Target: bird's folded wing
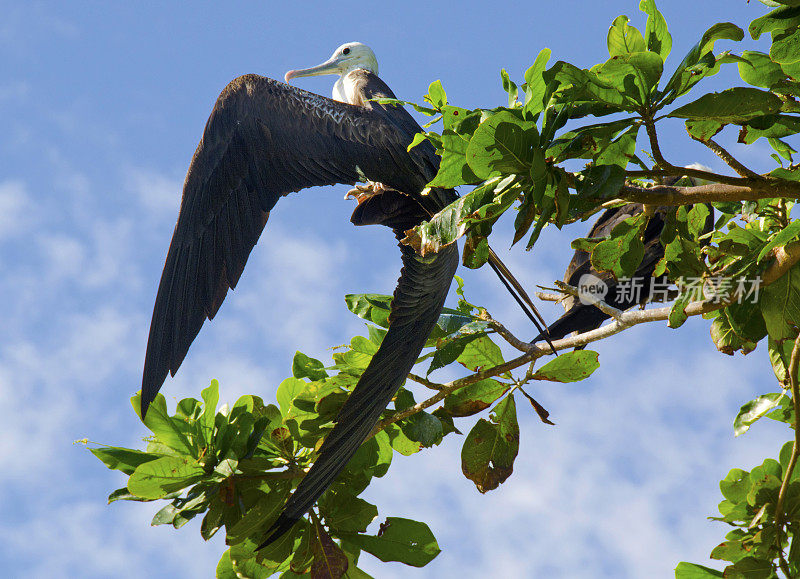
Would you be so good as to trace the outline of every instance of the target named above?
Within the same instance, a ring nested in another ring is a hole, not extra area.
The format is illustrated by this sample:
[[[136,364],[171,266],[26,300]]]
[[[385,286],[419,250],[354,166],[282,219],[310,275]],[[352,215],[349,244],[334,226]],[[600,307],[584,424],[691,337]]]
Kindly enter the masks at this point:
[[[437,254],[423,258],[407,246],[401,245],[403,266],[392,303],[389,329],[380,346],[338,415],[335,426],[325,439],[319,451],[318,458],[292,495],[280,516],[270,529],[271,534],[264,544],[269,544],[285,532],[308,511],[341,471],[377,423],[381,414],[400,387],[404,383],[438,318],[458,263],[458,250],[455,244],[444,248]]]

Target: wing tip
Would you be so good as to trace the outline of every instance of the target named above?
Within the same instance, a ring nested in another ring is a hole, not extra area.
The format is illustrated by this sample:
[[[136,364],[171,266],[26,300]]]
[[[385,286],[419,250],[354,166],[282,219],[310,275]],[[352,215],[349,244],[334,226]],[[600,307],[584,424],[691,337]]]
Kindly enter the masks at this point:
[[[268,546],[276,541],[292,528],[300,519],[302,517],[291,517],[283,513],[277,519],[266,532],[270,535],[255,549],[258,551]]]

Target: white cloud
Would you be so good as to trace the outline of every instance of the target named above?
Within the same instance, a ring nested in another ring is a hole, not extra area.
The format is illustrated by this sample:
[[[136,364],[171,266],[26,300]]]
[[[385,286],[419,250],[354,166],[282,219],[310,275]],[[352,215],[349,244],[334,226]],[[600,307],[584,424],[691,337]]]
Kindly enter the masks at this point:
[[[0,183],[0,243],[4,240],[15,236],[27,228],[32,221],[32,214],[35,209],[25,183],[20,180],[7,180]]]
[[[169,219],[173,221],[177,219],[182,190],[182,181],[151,170],[140,168],[129,168],[125,173],[125,177],[132,191],[142,205],[149,213],[151,219]]]

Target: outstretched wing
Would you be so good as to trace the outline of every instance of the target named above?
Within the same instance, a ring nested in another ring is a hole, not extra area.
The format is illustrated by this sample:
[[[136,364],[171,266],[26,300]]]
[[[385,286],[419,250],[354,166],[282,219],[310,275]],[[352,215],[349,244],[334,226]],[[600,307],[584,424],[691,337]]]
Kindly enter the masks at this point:
[[[340,411],[334,428],[325,438],[316,461],[296,489],[279,517],[269,530],[271,534],[262,546],[269,544],[290,529],[313,505],[345,466],[376,424],[382,412],[400,387],[404,383],[439,316],[459,261],[458,249],[454,243],[432,256],[421,258],[409,246],[401,245],[403,266],[392,303],[389,328],[378,350]],[[398,240],[403,235],[397,230]]]
[[[424,148],[405,150],[419,126],[393,119],[401,109],[391,109],[371,102],[359,107],[339,102],[263,77],[248,74],[231,81],[217,100],[189,169],[184,186],[180,212],[159,285],[149,335],[143,375],[141,407],[142,417],[169,373],[175,374],[206,318],[213,319],[230,288],[234,288],[275,203],[281,196],[310,186],[354,182],[368,178],[402,191],[419,192],[436,171],[431,165],[431,151]]]

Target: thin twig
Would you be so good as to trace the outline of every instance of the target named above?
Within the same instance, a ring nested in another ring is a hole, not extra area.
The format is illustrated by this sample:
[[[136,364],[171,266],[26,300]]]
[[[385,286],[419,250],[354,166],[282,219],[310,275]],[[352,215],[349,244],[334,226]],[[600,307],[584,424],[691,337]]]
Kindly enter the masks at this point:
[[[588,293],[581,294],[577,288],[561,281],[554,281],[555,285],[564,292],[579,298],[585,302],[596,307],[601,311],[622,324],[623,311],[610,305],[604,301]]]
[[[724,148],[711,138],[704,140],[694,136],[690,133],[692,139],[701,143],[710,149],[738,174],[746,178],[760,179],[761,176],[749,169],[736,159]]]
[[[564,298],[564,296],[559,294],[554,293],[542,292],[536,292],[536,296],[539,300],[553,302],[561,302]]]
[[[792,352],[787,372],[792,392],[792,397],[795,419],[795,437],[790,458],[785,472],[776,503],[775,512],[775,517],[777,532],[778,550],[781,561],[781,568],[788,577],[792,577],[788,572],[788,564],[784,567],[781,536],[784,522],[784,515],[783,508],[789,483],[800,453],[800,431],[797,421],[800,416],[800,390],[797,379],[798,366],[800,366],[800,334],[797,335]]]
[[[478,318],[487,322],[491,328],[495,330],[503,339],[513,347],[520,351],[525,352],[529,352],[529,343],[519,339],[510,332],[503,324],[491,317],[491,315],[484,309],[479,313]]]
[[[442,390],[442,384],[436,383],[426,379],[420,376],[410,373],[407,377],[411,380],[425,386],[430,389],[435,390]]]

